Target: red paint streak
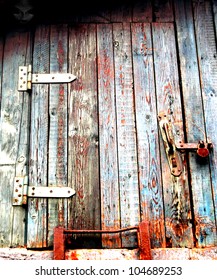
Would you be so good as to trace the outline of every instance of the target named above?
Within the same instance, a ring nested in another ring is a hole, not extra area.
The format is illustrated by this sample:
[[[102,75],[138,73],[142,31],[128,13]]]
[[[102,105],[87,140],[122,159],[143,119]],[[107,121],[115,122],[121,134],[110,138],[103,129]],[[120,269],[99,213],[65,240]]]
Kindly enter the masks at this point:
[[[59,67],[59,71],[62,71],[63,66],[64,62],[65,55],[64,52],[63,44],[61,40],[58,42],[58,47],[57,56]]]
[[[152,259],[151,252],[150,236],[149,229],[149,222],[145,221],[144,221],[139,224],[138,239],[139,246],[140,252],[140,259],[143,260],[150,260]]]
[[[76,252],[71,252],[69,256],[69,259],[72,260],[79,260],[77,256]]]
[[[64,260],[65,258],[65,243],[64,228],[60,227],[56,227],[54,230],[54,250],[53,248],[54,255],[53,259],[56,260]]]

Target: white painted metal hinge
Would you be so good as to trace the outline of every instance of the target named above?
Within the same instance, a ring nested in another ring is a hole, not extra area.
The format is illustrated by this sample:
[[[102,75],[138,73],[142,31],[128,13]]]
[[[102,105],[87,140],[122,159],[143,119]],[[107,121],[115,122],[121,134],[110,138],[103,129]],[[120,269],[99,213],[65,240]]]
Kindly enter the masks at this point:
[[[13,205],[15,206],[19,206],[27,204],[27,199],[28,197],[37,198],[68,198],[74,195],[75,193],[76,192],[72,189],[68,187],[64,187],[52,186],[53,187],[42,186],[38,187],[34,186],[28,186],[28,177],[26,176],[17,176],[19,177],[15,177],[14,186],[13,201]]]
[[[70,73],[63,73],[37,74],[33,74],[32,71],[32,67],[33,66],[30,65],[26,66],[19,66],[18,88],[18,91],[26,91],[32,88],[32,83],[67,83],[71,82],[76,79],[76,76]]]

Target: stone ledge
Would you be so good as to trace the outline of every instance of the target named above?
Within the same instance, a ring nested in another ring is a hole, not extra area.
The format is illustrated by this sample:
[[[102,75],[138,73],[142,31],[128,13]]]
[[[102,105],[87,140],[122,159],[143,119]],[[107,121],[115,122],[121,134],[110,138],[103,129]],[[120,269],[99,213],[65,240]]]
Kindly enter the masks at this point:
[[[82,249],[78,250],[66,250],[66,259],[77,260],[133,260],[137,260],[139,255],[138,249],[129,250],[127,249],[105,249],[101,250],[89,249]],[[152,249],[152,254],[153,260],[217,260],[217,247],[213,247],[211,248],[202,249],[172,248],[168,248]],[[24,248],[0,248],[0,260],[53,260],[53,251],[42,251],[28,250]]]

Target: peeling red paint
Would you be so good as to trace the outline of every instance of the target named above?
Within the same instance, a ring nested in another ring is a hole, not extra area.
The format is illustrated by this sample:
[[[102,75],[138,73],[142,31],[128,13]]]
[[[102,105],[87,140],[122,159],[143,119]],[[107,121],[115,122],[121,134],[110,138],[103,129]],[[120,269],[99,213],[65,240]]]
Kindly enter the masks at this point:
[[[73,252],[70,252],[68,259],[71,260],[78,260],[78,259],[77,255],[75,251],[71,251]]]
[[[57,56],[59,67],[59,71],[61,72],[63,67],[65,58],[65,54],[63,46],[63,43],[61,39],[58,43],[58,47]]]

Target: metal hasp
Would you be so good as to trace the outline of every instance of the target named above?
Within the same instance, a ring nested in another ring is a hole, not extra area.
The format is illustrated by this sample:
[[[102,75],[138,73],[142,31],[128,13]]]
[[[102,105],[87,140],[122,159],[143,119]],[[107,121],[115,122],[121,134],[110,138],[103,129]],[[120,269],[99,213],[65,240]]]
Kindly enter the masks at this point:
[[[14,186],[13,201],[13,205],[15,206],[19,206],[26,205],[27,203],[27,198],[29,197],[52,198],[68,198],[74,195],[75,191],[72,189],[68,187],[60,187],[56,186],[48,187],[44,186],[36,187],[32,186],[28,186],[28,177],[26,176],[22,176],[18,177],[15,177]]]
[[[67,83],[71,82],[76,79],[76,76],[70,73],[63,73],[43,74],[33,74],[32,71],[32,67],[33,66],[30,65],[26,66],[19,66],[18,88],[18,91],[26,91],[31,89],[32,87],[32,83],[38,83],[36,84],[43,83]]]
[[[207,143],[201,140],[197,143],[182,143],[184,142],[175,143],[175,141],[173,133],[173,129],[171,121],[167,116],[165,113],[160,113],[158,116],[159,125],[167,157],[171,171],[171,174],[175,176],[180,176],[182,172],[182,163],[180,153],[182,153],[186,151],[196,152],[197,154],[200,158],[204,158],[208,157],[213,148],[213,144],[211,142],[207,142]]]
[[[114,230],[82,230],[70,229],[66,229],[62,227],[55,227],[54,230],[53,259],[56,260],[65,260],[66,242],[65,234],[69,235],[70,234],[111,234],[124,232],[129,231],[137,231],[137,235],[138,243],[139,248],[140,260],[150,260],[152,259],[151,250],[151,246],[149,230],[149,222],[147,221],[143,221],[137,226],[133,226],[131,227]]]
[[[183,167],[182,168],[182,163],[181,158],[179,152],[177,152],[174,138],[172,130],[172,125],[170,120],[168,119],[166,114],[162,113],[158,115],[158,117],[159,125],[164,145],[169,165],[170,166],[171,174],[177,177],[181,175]]]

